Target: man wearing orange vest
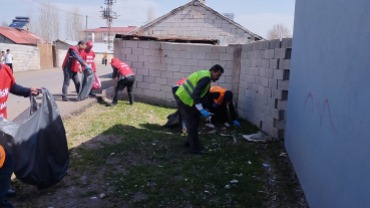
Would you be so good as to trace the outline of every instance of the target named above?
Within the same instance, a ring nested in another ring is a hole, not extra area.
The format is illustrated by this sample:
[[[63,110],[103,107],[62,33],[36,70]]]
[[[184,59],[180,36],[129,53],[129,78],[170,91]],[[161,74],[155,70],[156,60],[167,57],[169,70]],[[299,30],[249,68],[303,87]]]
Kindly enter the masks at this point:
[[[0,81],[1,79],[0,86],[0,118],[7,118],[6,105],[8,94],[11,93],[20,96],[28,97],[31,94],[38,95],[41,88],[35,88],[37,87],[29,88],[25,88],[15,83],[15,79],[14,78],[11,70],[8,66],[4,64],[0,64]],[[13,206],[7,202],[7,194],[10,192],[16,193],[13,191],[9,190],[10,184],[11,176],[13,172],[13,163],[12,156],[9,151],[5,149],[0,144],[0,207],[6,207],[12,208]]]
[[[236,120],[237,116],[233,103],[233,93],[229,90],[227,90],[218,86],[215,86],[210,88],[210,95],[209,97],[213,100],[212,105],[213,106],[208,106],[211,111],[214,115],[212,119],[213,121],[218,122],[223,124],[227,127],[230,127],[230,124],[227,122],[228,118],[228,112],[227,114],[228,108],[235,126],[239,127],[240,123]]]
[[[129,65],[121,61],[116,58],[112,58],[111,65],[113,69],[113,78],[118,78],[118,82],[116,88],[115,87],[115,92],[112,103],[108,104],[110,106],[114,106],[117,104],[118,100],[118,96],[127,86],[127,91],[129,99],[130,104],[133,105],[134,101],[132,89],[135,81],[135,75],[131,69]]]
[[[91,70],[91,67],[85,62],[81,56],[81,52],[85,49],[85,42],[83,41],[79,41],[77,45],[78,46],[71,46],[68,51],[62,66],[63,67],[64,79],[62,90],[62,100],[67,102],[68,100],[67,96],[69,83],[70,83],[70,79],[72,79],[75,85],[76,90],[77,94],[79,93],[80,83],[77,73],[81,70],[79,69],[80,65],[81,65],[87,68],[85,69]]]
[[[82,56],[82,57],[85,61],[92,69],[94,73],[96,73],[95,56],[95,54],[93,50],[92,51],[93,43],[91,41],[87,41],[86,44],[86,49],[81,52]],[[94,96],[94,95],[91,90],[90,92],[90,96]],[[87,67],[82,67],[82,70],[85,70],[86,68]]]

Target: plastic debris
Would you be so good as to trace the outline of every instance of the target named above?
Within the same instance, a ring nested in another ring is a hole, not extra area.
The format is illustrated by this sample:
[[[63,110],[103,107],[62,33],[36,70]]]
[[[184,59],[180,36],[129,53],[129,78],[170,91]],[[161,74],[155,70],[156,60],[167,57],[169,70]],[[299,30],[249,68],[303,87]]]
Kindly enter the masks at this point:
[[[235,184],[239,182],[240,181],[233,179],[235,180],[230,181],[231,184]]]
[[[83,176],[79,179],[82,181],[85,181],[87,178],[87,176]]]
[[[186,181],[188,181],[187,177],[185,180]]]
[[[214,134],[218,132],[214,129],[215,130],[213,130],[207,133],[210,134]]]
[[[233,175],[238,177],[242,177],[244,175],[241,173],[239,174],[233,174]]]
[[[224,124],[225,127],[230,127],[230,124],[226,122]]]
[[[115,155],[114,151],[112,154],[111,152],[111,156]]]
[[[251,161],[248,161],[248,164],[251,165],[252,164]]]
[[[287,153],[283,152],[278,156],[282,157],[287,156]]]
[[[216,128],[214,127],[216,126],[211,123],[207,123],[206,126],[210,128]]]
[[[209,194],[210,192],[206,190],[204,192]]]
[[[101,200],[102,199],[105,198],[106,195],[103,193],[101,194],[100,195]]]
[[[231,137],[231,135],[229,134],[225,134],[221,133],[220,136],[223,137]]]
[[[231,186],[229,184],[225,186],[226,189],[230,189]]]
[[[155,144],[157,143],[152,143],[153,146],[157,145]]]
[[[91,197],[92,200],[97,199],[97,197]]]
[[[270,165],[268,164],[263,164],[264,167],[270,167]]]
[[[254,142],[265,143],[270,142],[272,141],[272,137],[271,136],[267,136],[263,133],[261,132],[257,132],[259,133],[248,135],[243,135],[243,138],[247,140],[247,141]]]

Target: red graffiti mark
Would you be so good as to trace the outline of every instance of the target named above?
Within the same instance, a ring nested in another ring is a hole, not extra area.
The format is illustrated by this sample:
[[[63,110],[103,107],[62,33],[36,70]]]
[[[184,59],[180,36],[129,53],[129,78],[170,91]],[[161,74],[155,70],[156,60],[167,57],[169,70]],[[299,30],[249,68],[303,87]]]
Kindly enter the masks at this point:
[[[326,99],[324,103],[324,104],[323,108],[320,108],[320,102],[317,102],[316,106],[319,111],[320,117],[320,127],[322,126],[325,110],[326,108],[329,116],[330,124],[334,133],[336,134],[338,133],[333,121],[331,112],[330,105],[328,99]],[[312,102],[312,113],[314,110],[314,102],[313,95],[310,93],[309,93],[306,99],[305,106],[305,110],[307,105],[307,104],[309,100],[310,98]]]

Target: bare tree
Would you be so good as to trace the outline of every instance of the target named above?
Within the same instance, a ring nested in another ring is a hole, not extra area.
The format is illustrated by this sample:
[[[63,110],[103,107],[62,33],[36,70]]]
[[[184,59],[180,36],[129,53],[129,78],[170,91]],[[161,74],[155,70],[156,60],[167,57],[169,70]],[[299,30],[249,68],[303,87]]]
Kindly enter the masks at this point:
[[[83,23],[84,23],[82,15],[80,13],[78,8],[76,7],[75,7],[70,14],[67,15],[66,30],[66,35],[67,39],[72,40],[76,40],[76,41],[80,39],[80,31],[84,30],[83,29]]]
[[[40,13],[39,18],[39,25],[38,25],[36,34],[50,41],[52,41],[59,38],[59,34],[60,28],[58,12],[55,6],[49,1],[51,0],[46,0],[45,2],[44,0],[44,4],[40,5],[39,12]]]
[[[34,15],[33,17],[33,11],[30,7],[28,11],[29,22],[30,20],[28,28],[30,32],[31,32],[37,35],[40,35],[38,29],[38,23],[37,19],[36,22],[34,18],[33,20]]]
[[[6,27],[10,26],[8,25],[10,24],[7,24],[5,20],[1,23],[1,26]]]
[[[150,4],[148,8],[147,15],[147,22],[150,22],[154,20],[155,18],[155,11],[154,6]]]
[[[271,30],[268,31],[268,33],[267,38],[271,40],[272,39],[279,39],[292,37],[290,32],[288,28],[281,23],[274,25]]]

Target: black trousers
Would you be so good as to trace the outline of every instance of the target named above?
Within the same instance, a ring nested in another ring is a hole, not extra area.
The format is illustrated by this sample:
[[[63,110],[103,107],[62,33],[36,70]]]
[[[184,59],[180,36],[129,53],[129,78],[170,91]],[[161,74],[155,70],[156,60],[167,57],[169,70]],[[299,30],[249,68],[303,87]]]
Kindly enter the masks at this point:
[[[12,176],[13,170],[13,162],[12,155],[6,150],[5,149],[6,156],[5,161],[2,168],[0,168],[0,208],[13,208],[13,206],[8,202],[7,201],[7,193],[10,186],[11,174]]]
[[[113,99],[113,103],[115,103],[116,104],[118,100],[118,96],[127,86],[127,92],[129,97],[129,101],[132,106],[134,103],[133,93],[132,91],[135,80],[135,76],[133,75],[131,76],[129,76],[124,79],[120,80],[117,84],[115,91],[115,93]]]
[[[64,78],[62,90],[62,95],[65,99],[67,97],[69,84],[70,84],[70,80],[72,79],[74,83],[77,94],[79,93],[80,85],[80,81],[78,77],[78,73],[76,72],[74,72],[69,69],[63,69]]]
[[[221,105],[215,108],[214,107],[210,108],[212,113],[215,114],[212,117],[212,122],[215,124],[225,124],[223,123],[228,122],[228,110],[227,105]]]
[[[104,62],[105,66],[107,66],[107,64],[108,60],[106,59],[104,59],[105,64]]]
[[[187,142],[189,143],[192,150],[200,150],[200,144],[198,132],[199,124],[199,118],[200,114],[198,110],[197,110],[195,106],[191,107],[183,103],[177,95],[177,101],[178,107],[182,116],[185,121],[187,129],[188,134],[186,143]]]
[[[179,99],[179,98],[176,94],[176,92],[180,86],[173,86],[172,88],[172,92],[176,102],[179,113],[179,118],[180,126],[183,130],[185,126],[186,127],[184,124],[185,123],[181,114],[181,112],[178,105]]]
[[[12,71],[13,74],[13,70],[12,63],[6,63],[7,67],[8,65],[9,67]]]

